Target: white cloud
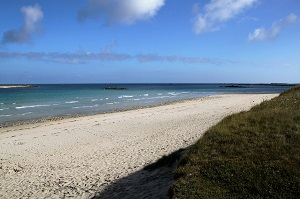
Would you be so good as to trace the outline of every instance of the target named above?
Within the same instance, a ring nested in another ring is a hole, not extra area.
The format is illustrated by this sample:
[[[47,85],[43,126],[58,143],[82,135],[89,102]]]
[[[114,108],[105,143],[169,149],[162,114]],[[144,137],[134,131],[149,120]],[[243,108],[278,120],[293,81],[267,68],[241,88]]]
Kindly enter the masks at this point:
[[[25,20],[24,27],[25,28],[27,32],[33,32],[35,30],[36,26],[36,25],[43,17],[43,13],[39,5],[34,5],[36,6],[25,6],[21,8],[22,13],[23,12]]]
[[[197,20],[194,25],[194,30],[196,34],[200,34],[200,33],[204,31],[202,30],[212,30],[211,24],[207,22],[208,21],[204,18],[206,17],[199,16]]]
[[[137,21],[142,20],[148,19],[154,17],[159,10],[164,4],[165,0],[89,0],[87,8],[81,9],[78,13],[78,19],[81,21],[88,19],[97,19],[104,18],[105,23],[108,24],[114,23],[131,24]]]
[[[268,34],[267,32],[268,31],[264,29],[266,28],[259,28],[255,29],[252,33],[249,34],[248,38],[250,41],[259,40],[264,40],[266,39]]]
[[[23,12],[24,18],[24,24],[18,29],[16,29],[10,30],[4,33],[2,39],[2,43],[23,43],[30,42],[32,39],[32,34],[35,33],[39,23],[43,18],[43,13],[39,5],[35,4],[37,5],[31,6],[23,6],[21,9],[22,14]]]
[[[257,28],[252,32],[248,35],[248,40],[251,41],[257,41],[272,40],[278,37],[278,36],[280,32],[283,27],[289,24],[295,23],[298,19],[297,15],[296,15],[292,13],[285,17],[285,18],[280,20],[273,23],[271,27],[267,29],[263,27],[259,28]]]
[[[235,17],[239,14],[243,12],[245,10],[253,6],[259,0],[211,0],[210,2],[203,7],[203,11],[198,13],[196,17],[196,21],[194,25],[194,31],[196,34],[200,34],[204,32],[208,32],[218,30],[222,24],[231,19]],[[195,4],[192,9],[195,10]]]

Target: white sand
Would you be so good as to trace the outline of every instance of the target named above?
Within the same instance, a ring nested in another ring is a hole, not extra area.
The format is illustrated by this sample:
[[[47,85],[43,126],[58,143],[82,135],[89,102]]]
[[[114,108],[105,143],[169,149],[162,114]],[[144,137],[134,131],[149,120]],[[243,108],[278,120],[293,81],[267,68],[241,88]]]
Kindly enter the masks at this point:
[[[167,186],[163,191],[164,181],[154,181],[153,177],[159,177],[159,172],[147,178],[146,172],[140,170],[146,165],[155,161],[161,157],[181,148],[189,146],[199,139],[206,130],[227,115],[249,109],[254,105],[277,96],[277,94],[227,94],[180,102],[162,106],[135,110],[69,119],[59,121],[4,128],[0,129],[0,198],[59,198],[66,197],[89,198],[109,187],[111,191],[102,197],[113,198],[119,198],[122,191],[122,198],[139,198],[158,194],[154,197],[161,198],[166,195]],[[124,187],[108,186],[113,183],[122,182]],[[146,191],[151,189],[155,192]],[[161,189],[163,193],[159,193]]]

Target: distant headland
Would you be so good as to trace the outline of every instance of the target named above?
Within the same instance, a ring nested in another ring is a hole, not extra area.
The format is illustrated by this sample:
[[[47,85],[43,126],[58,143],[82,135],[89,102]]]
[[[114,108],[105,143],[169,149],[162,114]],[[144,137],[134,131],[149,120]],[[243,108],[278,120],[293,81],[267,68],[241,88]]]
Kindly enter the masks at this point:
[[[218,87],[231,88],[249,88],[249,86],[296,86],[297,84],[280,83],[274,83],[266,84],[259,83],[255,84],[236,84],[222,85]]]
[[[23,84],[25,85],[0,85],[0,90],[2,88],[3,89],[18,88],[33,88],[38,86]]]

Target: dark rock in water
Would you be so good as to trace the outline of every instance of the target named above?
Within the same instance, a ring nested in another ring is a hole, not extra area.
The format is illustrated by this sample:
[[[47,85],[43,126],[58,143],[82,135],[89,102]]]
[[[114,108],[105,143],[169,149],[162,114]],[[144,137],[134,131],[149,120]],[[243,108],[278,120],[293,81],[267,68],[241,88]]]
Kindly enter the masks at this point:
[[[127,88],[117,87],[108,87],[104,88],[104,90],[127,90]]]
[[[225,86],[221,86],[219,87],[232,88],[248,88],[246,86],[238,85],[227,85]]]

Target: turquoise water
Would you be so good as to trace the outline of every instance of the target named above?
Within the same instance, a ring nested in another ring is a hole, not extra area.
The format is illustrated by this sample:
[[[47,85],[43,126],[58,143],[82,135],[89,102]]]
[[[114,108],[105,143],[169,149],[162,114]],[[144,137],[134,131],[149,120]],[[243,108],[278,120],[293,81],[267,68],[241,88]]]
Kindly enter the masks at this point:
[[[290,87],[288,86],[266,85],[240,85],[237,87],[225,87],[232,85],[222,84],[66,84],[52,85],[36,85],[32,88],[22,88],[0,89],[0,125],[4,125],[50,118],[92,114],[110,111],[123,110],[132,108],[159,104],[164,102],[182,99],[194,98],[224,93],[278,93]],[[107,87],[127,88],[127,90],[103,90]]]

